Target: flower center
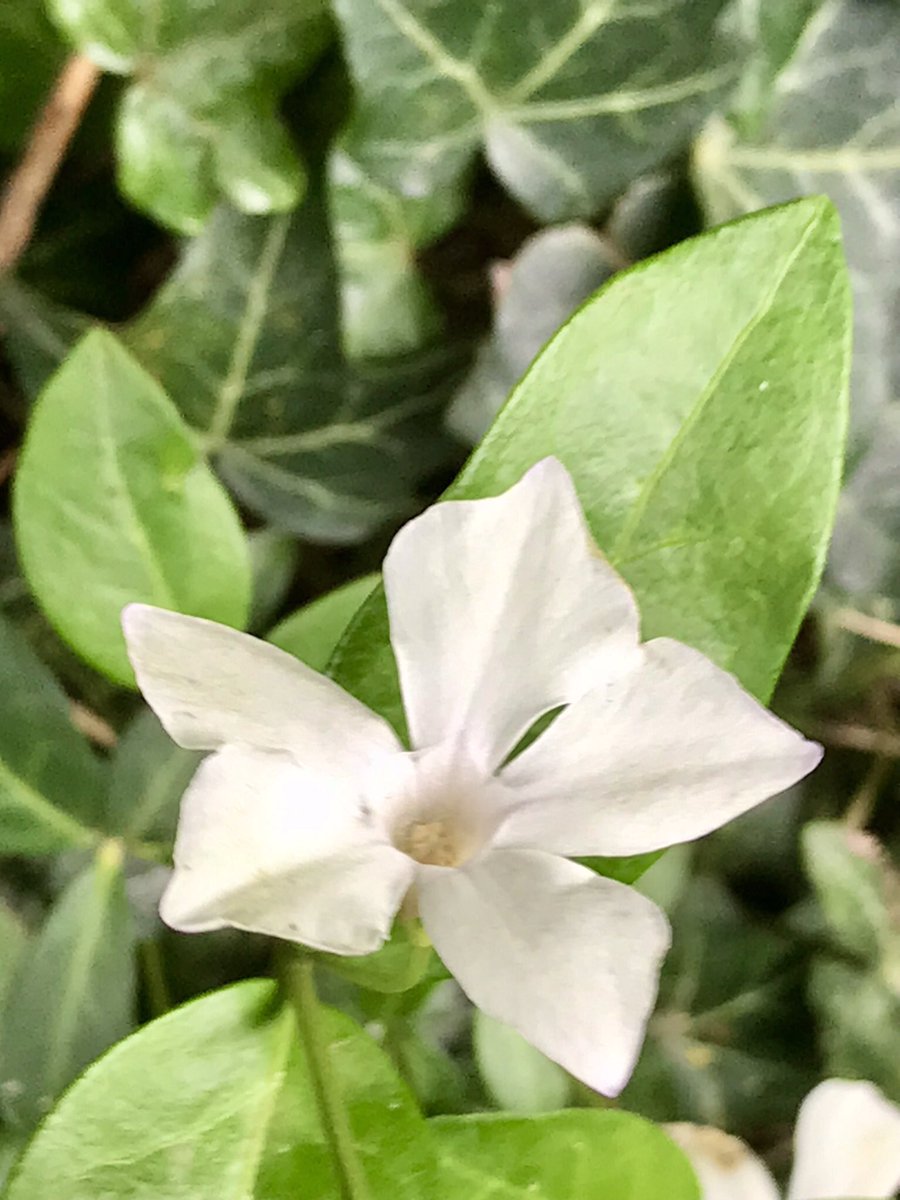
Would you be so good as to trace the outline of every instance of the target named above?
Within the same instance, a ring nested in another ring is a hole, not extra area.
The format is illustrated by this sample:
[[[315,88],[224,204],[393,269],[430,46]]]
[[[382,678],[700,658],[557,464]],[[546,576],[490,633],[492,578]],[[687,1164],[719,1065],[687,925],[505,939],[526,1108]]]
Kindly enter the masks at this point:
[[[449,867],[458,866],[466,856],[464,847],[460,845],[460,840],[451,823],[445,819],[424,821],[414,821],[404,827],[395,841],[397,848],[422,864]]]

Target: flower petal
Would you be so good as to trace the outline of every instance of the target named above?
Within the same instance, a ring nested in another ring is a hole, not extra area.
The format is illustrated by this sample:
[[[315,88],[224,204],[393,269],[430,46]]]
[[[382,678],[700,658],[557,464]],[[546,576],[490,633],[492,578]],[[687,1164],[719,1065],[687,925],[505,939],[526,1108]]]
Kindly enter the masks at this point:
[[[681,1123],[664,1125],[667,1133],[684,1151],[696,1173],[701,1189],[702,1200],[779,1200],[779,1193],[773,1178],[763,1163],[742,1140],[712,1127]]]
[[[230,926],[276,936],[340,954],[363,954],[376,950],[389,933],[392,920],[412,880],[415,864],[391,846],[369,819],[365,809],[345,782],[300,768],[285,754],[228,746],[202,763],[184,797],[174,855],[175,872],[161,903],[161,916],[168,925],[188,933]]]
[[[857,1200],[888,1200],[900,1187],[900,1108],[888,1101],[873,1083],[832,1079],[821,1083],[808,1094],[800,1109],[795,1130],[795,1161],[787,1200],[843,1200],[849,1196]]]
[[[142,692],[170,735],[178,744],[193,749],[214,749],[229,743],[290,751],[300,763],[314,768],[360,770],[373,758],[400,747],[388,725],[332,681],[272,645],[218,623],[140,604],[131,604],[124,610],[122,619],[129,653]]]
[[[524,1038],[579,1079],[608,1096],[617,1095],[628,1080],[641,1046],[646,1022],[655,1001],[659,964],[669,945],[668,923],[659,908],[635,891],[566,860],[536,851],[495,851],[456,869],[421,867],[417,885],[420,915],[427,933],[450,971],[477,1007],[516,1029]]]
[[[518,484],[494,499],[441,502],[405,526],[393,541],[383,565],[392,636],[412,743],[419,749],[464,734],[469,753],[482,768],[495,769],[538,715],[577,698],[598,681],[615,672],[637,643],[638,615],[631,592],[594,546],[569,475],[558,461],[547,458],[529,471]]]
[[[571,706],[527,749],[500,774],[511,810],[497,837],[498,845],[537,846],[556,853],[579,855],[626,855],[650,851],[700,837],[795,783],[818,764],[822,751],[758,704],[732,677],[697,651],[668,638],[646,642],[636,669]]]

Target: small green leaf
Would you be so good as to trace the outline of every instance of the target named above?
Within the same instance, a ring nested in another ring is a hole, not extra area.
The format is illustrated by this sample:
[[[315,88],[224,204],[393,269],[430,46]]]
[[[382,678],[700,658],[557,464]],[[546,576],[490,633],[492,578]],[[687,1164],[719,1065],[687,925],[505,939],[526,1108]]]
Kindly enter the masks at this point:
[[[0,1095],[4,1117],[15,1129],[28,1129],[44,1116],[59,1093],[97,1056],[127,1034],[133,1023],[135,983],[131,923],[122,880],[123,850],[118,842],[107,841],[98,849],[94,862],[67,887],[22,961],[17,979],[8,994],[0,1031]]]
[[[373,573],[351,581],[308,604],[287,617],[270,632],[268,640],[316,670],[324,670],[337,644],[356,613],[379,582],[379,574]]]
[[[330,38],[324,0],[271,0],[262,8],[251,0],[227,0],[212,7],[201,0],[172,0],[151,19],[140,0],[51,0],[51,13],[75,44],[105,69],[136,77],[121,102],[117,135],[120,183],[125,194],[139,207],[182,233],[198,233],[222,193],[246,212],[261,213],[291,209],[301,197],[305,176],[277,112],[279,95],[308,71]]]
[[[146,709],[134,719],[119,742],[112,756],[112,770],[107,806],[106,827],[110,833],[120,835],[127,841],[156,841],[170,845],[174,837],[180,800],[203,755],[178,747],[165,732],[154,714]]]
[[[119,683],[133,682],[120,627],[121,608],[137,600],[239,626],[247,619],[250,579],[247,547],[237,516],[168,398],[110,334],[97,330],[85,336],[48,385],[34,408],[16,479],[14,510],[17,544],[23,568],[41,606],[58,631],[87,660]]]
[[[520,1200],[661,1200],[700,1200],[700,1190],[687,1159],[661,1129],[632,1114],[614,1111],[575,1111],[530,1118],[491,1114],[433,1119],[430,1124],[438,1139],[443,1169],[451,1184],[446,1193],[456,1195],[451,1186],[458,1185],[460,1200]]]
[[[65,1200],[159,1200],[164,1196],[206,1200],[301,1197],[305,1200],[331,1200],[339,1192],[318,1111],[318,1103],[290,1009],[279,1006],[272,983],[251,980],[202,998],[148,1025],[110,1053],[72,1088],[30,1145],[12,1181],[7,1200],[45,1200],[48,1178]],[[356,1148],[373,1195],[413,1200],[440,1195],[427,1126],[376,1043],[343,1015],[327,1008],[321,1013],[326,1055],[343,1096]]]
[[[313,954],[317,961],[359,987],[386,994],[407,992],[421,982],[429,971],[435,969],[437,962],[432,946],[427,940],[416,936],[405,922],[397,922],[389,939],[376,952],[361,956],[343,956],[320,952]]]
[[[574,317],[539,356],[446,496],[471,499],[495,494],[516,482],[528,467],[546,455],[557,455],[571,472],[597,543],[636,591],[644,637],[671,635],[703,651],[764,700],[768,697],[820,576],[839,486],[846,421],[850,322],[846,278],[834,210],[815,198],[756,216],[694,239],[617,277]],[[329,670],[338,681],[400,728],[401,706],[388,635],[385,601],[380,590],[363,606],[336,652]]]
[[[69,702],[50,673],[10,623],[0,617],[0,843],[4,854],[44,854],[90,843],[97,836],[92,829],[102,822],[102,807],[106,783],[100,762],[69,720]]]

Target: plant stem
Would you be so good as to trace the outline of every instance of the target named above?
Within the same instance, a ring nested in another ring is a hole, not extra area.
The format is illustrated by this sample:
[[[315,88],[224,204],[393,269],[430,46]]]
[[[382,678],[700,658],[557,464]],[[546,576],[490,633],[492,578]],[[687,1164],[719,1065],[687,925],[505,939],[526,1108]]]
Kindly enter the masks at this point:
[[[322,1124],[331,1149],[342,1200],[373,1200],[357,1153],[339,1084],[334,1074],[321,1019],[321,1011],[315,985],[313,960],[306,958],[292,964],[289,969],[290,991],[320,1109]]]
[[[159,1017],[170,1011],[172,1006],[165,974],[165,969],[159,944],[154,938],[141,941],[139,945],[140,960],[143,971],[149,1005],[153,1017]]]
[[[65,63],[50,96],[33,129],[23,158],[8,182],[0,207],[0,272],[11,270],[28,245],[38,214],[100,77],[100,69],[85,56],[75,54]]]

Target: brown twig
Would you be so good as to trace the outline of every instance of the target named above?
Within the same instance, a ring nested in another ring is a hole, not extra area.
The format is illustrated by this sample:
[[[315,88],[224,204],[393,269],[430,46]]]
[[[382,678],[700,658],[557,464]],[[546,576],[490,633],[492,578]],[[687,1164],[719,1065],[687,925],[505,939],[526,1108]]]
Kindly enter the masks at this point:
[[[71,701],[69,709],[70,719],[73,725],[92,742],[105,749],[112,749],[117,743],[118,738],[115,730],[99,715],[77,701]]]
[[[25,154],[7,184],[0,207],[0,272],[12,270],[28,245],[38,214],[100,77],[100,69],[84,55],[73,55],[67,60],[45,105],[32,130]]]
[[[810,732],[825,744],[877,755],[889,759],[900,759],[900,735],[887,731],[871,728],[867,726],[840,722],[824,722],[814,726]]]
[[[842,628],[858,636],[895,648],[900,648],[900,625],[872,616],[850,608],[841,608],[834,614],[837,624]]]
[[[12,476],[14,471],[18,450],[14,447],[0,453],[0,487]]]

